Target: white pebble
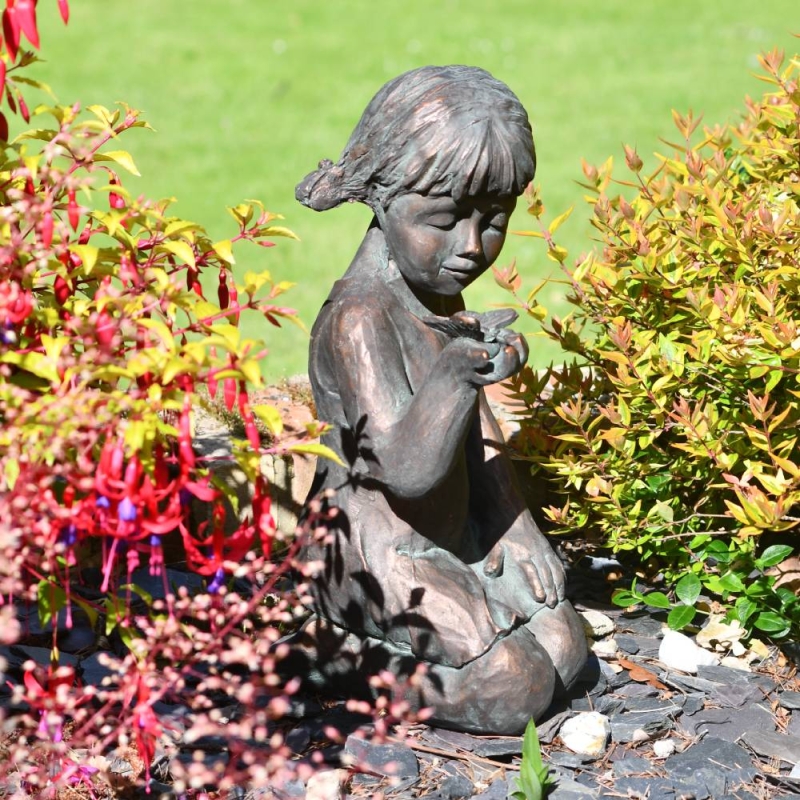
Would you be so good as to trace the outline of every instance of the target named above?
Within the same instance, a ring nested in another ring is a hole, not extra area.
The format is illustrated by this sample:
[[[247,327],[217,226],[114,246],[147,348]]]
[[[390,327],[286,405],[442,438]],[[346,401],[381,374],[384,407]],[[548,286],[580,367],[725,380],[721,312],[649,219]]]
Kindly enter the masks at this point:
[[[676,631],[669,630],[665,634],[659,648],[659,660],[669,669],[673,669],[688,673],[696,673],[699,665],[711,665],[719,663],[717,657],[713,654],[701,648],[688,637]]]
[[[308,780],[306,790],[306,800],[340,800],[343,796],[343,785],[347,775],[347,770],[325,770],[313,774]]]
[[[577,754],[598,757],[605,751],[607,741],[610,734],[610,722],[606,716],[597,712],[582,712],[567,720],[558,732],[563,743],[568,749]]]
[[[664,739],[656,740],[653,744],[654,755],[659,758],[666,758],[672,755],[676,749],[676,742],[672,739]]]
[[[611,618],[604,614],[598,611],[589,609],[579,612],[582,619],[586,635],[591,638],[598,639],[613,633],[615,629],[615,624]]]
[[[618,652],[618,645],[614,637],[593,642],[591,646],[592,652],[600,658],[606,659],[615,656]]]

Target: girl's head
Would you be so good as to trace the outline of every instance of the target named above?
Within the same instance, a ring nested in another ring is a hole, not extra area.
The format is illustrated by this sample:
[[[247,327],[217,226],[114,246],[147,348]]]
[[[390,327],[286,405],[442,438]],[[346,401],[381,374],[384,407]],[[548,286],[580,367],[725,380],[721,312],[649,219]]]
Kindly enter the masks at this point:
[[[370,102],[337,163],[324,161],[296,187],[297,200],[316,210],[326,210],[345,202],[364,202],[375,210],[386,208],[395,197],[408,193],[450,195],[456,200],[480,194],[518,197],[535,174],[535,155],[531,129],[526,112],[511,89],[482,69],[464,66],[430,67],[408,71],[383,86]]]

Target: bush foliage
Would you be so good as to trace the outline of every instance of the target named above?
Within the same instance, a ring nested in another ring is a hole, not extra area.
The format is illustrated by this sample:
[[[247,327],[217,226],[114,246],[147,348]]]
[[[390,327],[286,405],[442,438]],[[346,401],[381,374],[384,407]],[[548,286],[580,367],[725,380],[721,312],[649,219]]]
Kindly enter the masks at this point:
[[[521,454],[548,477],[562,498],[547,511],[558,532],[588,532],[618,551],[633,551],[651,576],[661,571],[669,584],[677,583],[680,602],[671,612],[670,622],[676,629],[694,622],[701,591],[727,609],[728,617],[777,638],[800,633],[800,598],[766,572],[790,555],[800,517],[797,506],[800,495],[800,171],[800,61],[795,57],[786,68],[778,51],[761,58],[771,91],[758,101],[747,100],[745,118],[737,125],[701,127],[701,118],[673,113],[678,134],[652,174],[645,174],[639,154],[626,146],[625,158],[630,177],[613,185],[611,159],[600,168],[583,165],[600,248],[565,269],[576,311],[545,326],[546,333],[577,359],[539,375],[527,369],[512,385],[525,404],[520,441]],[[528,234],[545,239],[549,257],[565,266],[567,254],[554,237],[564,215]],[[497,270],[498,281],[517,293],[520,278],[511,270]],[[643,599],[635,590],[617,593],[617,601],[625,606]],[[523,305],[533,316],[543,316],[533,291]],[[650,604],[669,607],[673,598],[654,592]],[[531,194],[529,211],[540,219],[542,203]]]

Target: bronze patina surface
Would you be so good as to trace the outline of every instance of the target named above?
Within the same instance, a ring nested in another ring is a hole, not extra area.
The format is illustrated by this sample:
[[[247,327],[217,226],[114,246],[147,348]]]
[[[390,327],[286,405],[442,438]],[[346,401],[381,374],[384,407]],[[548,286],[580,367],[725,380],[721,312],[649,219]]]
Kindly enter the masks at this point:
[[[317,615],[303,634],[319,680],[346,682],[382,667],[407,675],[421,662],[428,668],[412,700],[434,708],[436,724],[474,732],[520,734],[530,717],[540,717],[558,691],[571,684],[587,659],[582,623],[564,596],[564,569],[523,502],[482,387],[507,379],[523,367],[529,351],[525,339],[509,327],[516,315],[507,311],[466,312],[460,292],[490,268],[504,245],[509,216],[536,168],[528,115],[509,88],[479,68],[452,66],[415,69],[386,84],[369,104],[337,163],[325,161],[296,188],[299,201],[315,210],[326,210],[346,201],[367,203],[375,215],[348,270],[335,284],[312,329],[309,372],[319,418],[333,425],[323,441],[341,456],[345,467],[321,459],[312,493],[327,491],[327,502],[340,510],[327,536],[306,547],[305,558],[325,564],[315,578]]]

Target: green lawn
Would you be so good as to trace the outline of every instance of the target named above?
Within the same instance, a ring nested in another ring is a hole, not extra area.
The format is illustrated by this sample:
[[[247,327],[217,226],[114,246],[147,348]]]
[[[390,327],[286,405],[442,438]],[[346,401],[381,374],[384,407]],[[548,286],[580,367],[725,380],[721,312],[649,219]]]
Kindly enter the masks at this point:
[[[592,245],[579,186],[581,156],[592,163],[619,156],[623,142],[636,145],[643,155],[659,148],[658,137],[672,135],[670,109],[703,111],[708,122],[735,119],[746,93],[760,94],[764,86],[753,77],[759,52],[777,45],[793,53],[800,49],[789,32],[799,29],[795,0],[647,3],[534,0],[491,3],[468,0],[297,0],[286,5],[260,0],[231,0],[221,3],[156,0],[72,0],[72,20],[63,28],[53,0],[38,4],[46,64],[36,67],[39,77],[51,84],[60,101],[110,105],[120,99],[143,111],[158,133],[136,131],[127,139],[143,177],[126,185],[151,197],[177,196],[176,213],[205,224],[220,239],[232,231],[225,207],[252,196],[281,214],[303,241],[280,240],[279,247],[247,253],[239,268],[268,267],[275,278],[298,283],[285,300],[296,307],[309,327],[332,282],[344,271],[370,218],[365,207],[348,206],[318,216],[294,202],[294,186],[322,157],[336,159],[365,104],[384,81],[407,69],[430,63],[469,63],[485,67],[516,90],[532,117],[539,159],[539,179],[549,214],[579,205],[559,237],[575,256]],[[307,336],[292,327],[281,331],[260,323],[247,333],[265,338],[272,349],[264,370],[271,379],[305,370]],[[510,238],[501,263],[515,256],[527,286],[555,271],[537,241]],[[468,305],[478,309],[505,297],[488,276],[469,292]],[[553,283],[540,296],[549,310],[564,313],[563,287]],[[547,341],[535,339],[532,359],[539,365],[559,355]],[[525,215],[518,213],[511,227],[526,225]]]

